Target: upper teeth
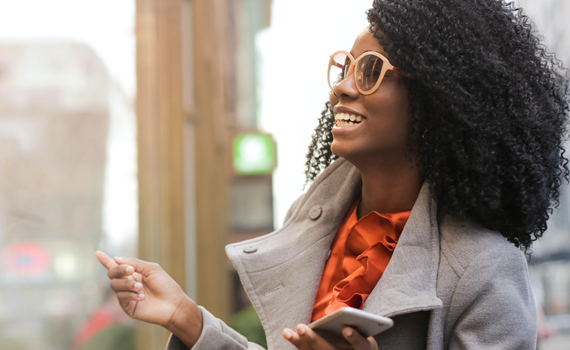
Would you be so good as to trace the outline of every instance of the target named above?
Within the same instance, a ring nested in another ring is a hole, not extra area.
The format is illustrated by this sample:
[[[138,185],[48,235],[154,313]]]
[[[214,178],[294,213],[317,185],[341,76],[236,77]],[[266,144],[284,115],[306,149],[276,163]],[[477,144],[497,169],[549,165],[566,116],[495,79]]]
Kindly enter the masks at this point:
[[[335,120],[339,120],[352,121],[360,122],[362,121],[362,117],[358,115],[349,114],[345,113],[337,113],[335,116]]]

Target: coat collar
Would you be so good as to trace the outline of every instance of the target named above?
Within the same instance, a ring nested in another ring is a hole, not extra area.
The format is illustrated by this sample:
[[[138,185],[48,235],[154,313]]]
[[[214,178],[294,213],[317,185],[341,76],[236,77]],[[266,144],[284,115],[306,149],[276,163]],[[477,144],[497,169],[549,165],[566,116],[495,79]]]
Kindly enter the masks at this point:
[[[308,190],[292,208],[292,212],[283,227],[267,235],[227,246],[226,251],[239,274],[245,289],[261,320],[267,333],[269,349],[288,349],[287,343],[280,335],[281,329],[310,321],[315,298],[329,250],[342,220],[361,190],[360,172],[345,159],[338,159],[325,170],[313,183]],[[392,257],[380,281],[366,300],[363,310],[388,317],[411,312],[434,309],[442,306],[442,301],[436,296],[436,284],[440,246],[436,204],[431,198],[428,185],[424,183]]]

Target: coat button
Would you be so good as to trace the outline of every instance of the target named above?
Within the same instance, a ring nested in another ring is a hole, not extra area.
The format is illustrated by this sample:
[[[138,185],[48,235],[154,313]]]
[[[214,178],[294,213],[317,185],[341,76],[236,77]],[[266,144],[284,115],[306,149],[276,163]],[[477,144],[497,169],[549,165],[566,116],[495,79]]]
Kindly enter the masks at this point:
[[[315,220],[316,220],[320,217],[322,213],[322,209],[320,206],[316,205],[310,209],[309,215],[310,219]]]
[[[248,246],[243,249],[243,251],[244,253],[249,254],[254,253],[258,250],[257,247],[252,246]]]

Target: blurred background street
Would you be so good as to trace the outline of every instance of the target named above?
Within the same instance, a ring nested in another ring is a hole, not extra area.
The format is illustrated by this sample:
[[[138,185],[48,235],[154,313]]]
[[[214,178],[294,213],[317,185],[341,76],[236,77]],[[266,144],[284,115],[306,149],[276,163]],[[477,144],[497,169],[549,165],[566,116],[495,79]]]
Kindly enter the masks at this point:
[[[329,92],[325,73],[330,53],[342,49],[349,51],[357,34],[367,26],[365,11],[371,6],[372,0],[52,0],[0,0],[0,350],[163,349],[168,335],[161,327],[135,322],[124,315],[109,288],[106,273],[93,256],[98,249],[112,256],[133,256],[158,263],[183,286],[187,294],[255,342],[265,344],[264,332],[223,249],[226,244],[265,234],[279,228],[291,203],[303,193],[305,153]],[[553,216],[544,237],[535,244],[528,268],[541,319],[538,342],[541,350],[570,349],[570,193],[566,185],[560,207]],[[517,0],[536,24],[547,45],[567,66],[570,62],[570,0]]]

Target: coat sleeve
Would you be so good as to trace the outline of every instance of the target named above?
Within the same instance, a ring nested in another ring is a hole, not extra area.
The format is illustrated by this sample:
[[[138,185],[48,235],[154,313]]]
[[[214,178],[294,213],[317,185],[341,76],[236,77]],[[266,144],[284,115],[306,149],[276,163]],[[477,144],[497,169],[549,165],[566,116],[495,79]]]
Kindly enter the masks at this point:
[[[247,341],[247,339],[222,321],[214,316],[204,308],[200,306],[203,316],[203,327],[202,332],[197,342],[192,348],[192,350],[213,350],[217,349],[238,350],[264,350],[261,346]],[[171,335],[167,344],[167,350],[189,350],[176,336]]]
[[[466,269],[460,279],[453,297],[451,308],[458,316],[452,330],[448,349],[502,349],[536,349],[537,325],[536,306],[534,302],[529,282],[527,265],[523,253],[513,246],[509,246],[508,249],[498,252],[491,249],[481,252],[477,257]]]

